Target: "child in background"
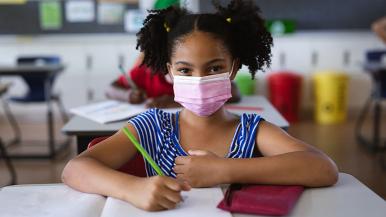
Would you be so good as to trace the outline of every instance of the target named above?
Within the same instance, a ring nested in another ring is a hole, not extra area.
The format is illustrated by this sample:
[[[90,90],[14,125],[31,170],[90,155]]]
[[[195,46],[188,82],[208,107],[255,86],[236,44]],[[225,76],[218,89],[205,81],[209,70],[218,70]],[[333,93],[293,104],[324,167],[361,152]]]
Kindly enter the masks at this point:
[[[193,187],[207,187],[230,183],[243,183],[289,185],[299,185],[314,187],[333,185],[337,181],[338,171],[334,162],[318,149],[292,137],[280,128],[270,123],[256,114],[244,114],[240,116],[227,112],[223,105],[231,95],[231,81],[242,64],[248,66],[252,77],[271,62],[272,37],[266,29],[258,7],[250,1],[232,0],[226,8],[216,4],[217,12],[213,14],[191,14],[185,10],[173,7],[164,10],[152,11],[145,20],[144,26],[138,34],[138,46],[144,54],[143,63],[157,72],[169,73],[173,79],[175,100],[185,107],[178,113],[168,113],[158,109],[151,109],[129,120],[127,127],[160,167],[165,176],[157,176],[155,171],[146,163],[147,178],[142,178],[119,172],[115,170],[135,156],[136,149],[122,130],[71,160],[66,166],[62,175],[64,183],[80,191],[110,196],[126,201],[140,208],[152,211],[174,208],[182,200],[180,191],[186,191]]]
[[[380,39],[386,44],[386,16],[380,18],[374,22],[373,21],[372,28],[373,32],[375,32]]]
[[[143,54],[140,54],[133,67],[127,75],[132,79],[139,89],[131,89],[128,83],[126,78],[122,75],[115,81],[110,85],[106,91],[106,97],[117,100],[127,102],[134,104],[138,104],[146,102],[146,107],[156,107],[160,108],[179,107],[180,105],[174,101],[174,98],[172,81],[170,80],[168,75],[164,75],[161,73],[152,73],[150,68],[146,67],[145,65],[141,65],[143,57]]]

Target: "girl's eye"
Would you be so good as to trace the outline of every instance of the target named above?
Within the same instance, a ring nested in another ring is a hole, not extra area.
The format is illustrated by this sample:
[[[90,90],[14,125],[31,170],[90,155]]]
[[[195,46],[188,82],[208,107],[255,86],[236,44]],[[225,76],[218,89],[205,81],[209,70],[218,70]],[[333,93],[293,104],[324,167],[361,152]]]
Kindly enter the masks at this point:
[[[216,74],[222,71],[222,67],[220,66],[213,66],[209,68],[209,72],[212,74]]]
[[[177,70],[180,74],[187,75],[191,72],[190,71],[188,68],[182,68]]]

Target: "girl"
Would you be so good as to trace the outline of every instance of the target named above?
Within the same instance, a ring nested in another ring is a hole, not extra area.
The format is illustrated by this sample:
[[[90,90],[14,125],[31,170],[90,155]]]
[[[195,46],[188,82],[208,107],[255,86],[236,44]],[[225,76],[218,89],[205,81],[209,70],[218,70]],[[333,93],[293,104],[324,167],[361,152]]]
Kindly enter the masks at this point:
[[[264,26],[264,21],[259,14],[259,8],[247,1],[233,0],[226,8],[216,4],[216,14],[190,14],[185,10],[172,7],[165,10],[152,11],[145,21],[144,26],[138,34],[138,46],[144,54],[143,63],[157,71],[163,71],[173,76],[175,99],[185,108],[180,112],[173,114],[157,109],[152,109],[130,120],[127,126],[161,168],[166,176],[157,176],[154,170],[146,164],[148,178],[142,178],[121,173],[115,170],[133,157],[137,150],[121,130],[95,147],[84,152],[67,164],[63,172],[63,181],[68,185],[81,191],[111,196],[127,201],[140,208],[151,211],[174,208],[181,200],[181,191],[188,190],[192,187],[207,187],[227,183],[250,183],[288,185],[302,185],[312,187],[333,185],[337,180],[337,168],[332,160],[319,150],[292,137],[282,130],[255,114],[244,114],[240,117],[227,112],[223,106],[231,94],[230,82],[242,64],[248,66],[253,78],[256,71],[270,65],[272,39]]]

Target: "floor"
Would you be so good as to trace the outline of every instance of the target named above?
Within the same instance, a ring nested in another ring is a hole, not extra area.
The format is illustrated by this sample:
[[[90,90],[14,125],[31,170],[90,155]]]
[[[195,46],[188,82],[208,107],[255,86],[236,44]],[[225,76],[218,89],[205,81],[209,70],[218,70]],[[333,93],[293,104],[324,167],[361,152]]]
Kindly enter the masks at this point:
[[[310,118],[303,118],[300,122],[291,124],[289,131],[290,134],[307,142],[319,148],[329,155],[337,164],[341,172],[349,173],[357,178],[380,196],[386,199],[386,168],[382,168],[380,163],[382,156],[378,154],[371,153],[358,145],[354,137],[354,126],[356,114],[352,114],[345,123],[334,125],[318,125]],[[74,138],[71,147],[55,159],[51,160],[15,160],[14,164],[17,170],[18,184],[37,183],[53,183],[61,181],[60,176],[62,170],[68,160],[75,156],[76,151]],[[23,112],[23,108],[13,110],[23,132],[23,138],[28,139],[46,139],[46,128],[44,122],[45,118],[44,109],[40,108]],[[4,116],[4,112],[0,108],[0,137],[4,140],[11,138],[12,132]],[[0,160],[0,186],[4,185],[8,182],[9,178],[4,162]],[[62,125],[61,121],[57,121],[56,130],[57,137],[64,138],[59,131]],[[371,128],[371,124],[368,120],[365,124],[364,130],[369,133]],[[386,135],[385,126],[381,131],[384,142]],[[386,122],[386,117],[384,114],[381,122],[384,126]],[[33,146],[33,149],[44,150],[44,145],[37,148]]]

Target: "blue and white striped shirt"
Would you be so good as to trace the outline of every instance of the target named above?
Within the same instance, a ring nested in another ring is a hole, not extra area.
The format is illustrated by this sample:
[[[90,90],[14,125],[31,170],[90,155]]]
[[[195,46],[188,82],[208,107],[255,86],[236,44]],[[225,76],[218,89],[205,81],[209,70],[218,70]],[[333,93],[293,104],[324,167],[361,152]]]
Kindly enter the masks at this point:
[[[188,156],[187,152],[183,149],[179,143],[178,133],[179,131],[178,127],[179,111],[175,115],[175,124],[173,120],[173,114],[165,112],[156,108],[155,109],[151,109],[129,120],[129,121],[136,129],[140,142],[143,147],[160,167],[164,174],[173,177],[177,177],[173,170],[175,158],[179,156]],[[252,158],[254,155],[254,150],[256,142],[256,134],[259,123],[262,118],[256,114],[243,114],[240,118],[240,122],[237,128],[231,144],[227,158]],[[146,171],[148,176],[152,176],[157,175],[156,171],[146,162],[145,163]],[[256,155],[261,155],[259,151],[255,150]]]

